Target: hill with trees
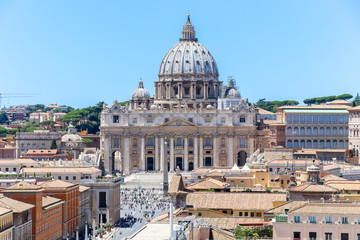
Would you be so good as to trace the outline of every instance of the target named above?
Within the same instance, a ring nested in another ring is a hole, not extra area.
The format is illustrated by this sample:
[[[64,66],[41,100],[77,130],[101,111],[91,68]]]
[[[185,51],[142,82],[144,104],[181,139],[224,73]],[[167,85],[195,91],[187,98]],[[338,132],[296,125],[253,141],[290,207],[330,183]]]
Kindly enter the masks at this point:
[[[354,97],[350,94],[340,94],[342,95],[335,96],[317,97],[306,99],[302,101],[309,106],[313,104],[320,104],[330,102],[336,100],[348,100]]]
[[[262,99],[260,99],[254,104],[258,107],[275,113],[276,112],[278,107],[285,106],[295,106],[299,104],[299,103],[300,102],[291,100],[275,101],[266,101],[266,99],[264,98]]]

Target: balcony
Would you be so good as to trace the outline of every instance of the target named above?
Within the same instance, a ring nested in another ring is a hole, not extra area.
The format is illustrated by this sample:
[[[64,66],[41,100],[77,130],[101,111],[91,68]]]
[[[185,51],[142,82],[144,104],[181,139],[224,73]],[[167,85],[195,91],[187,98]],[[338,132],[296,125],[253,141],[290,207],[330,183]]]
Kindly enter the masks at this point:
[[[154,146],[146,146],[146,149],[154,149]]]
[[[175,149],[183,149],[183,146],[182,145],[179,145],[175,146]]]

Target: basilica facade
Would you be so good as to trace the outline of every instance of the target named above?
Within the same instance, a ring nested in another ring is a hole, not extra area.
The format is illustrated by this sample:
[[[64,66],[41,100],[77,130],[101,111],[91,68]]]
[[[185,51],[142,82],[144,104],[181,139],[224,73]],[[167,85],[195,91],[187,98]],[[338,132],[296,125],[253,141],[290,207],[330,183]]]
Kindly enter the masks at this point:
[[[101,115],[101,148],[105,172],[109,173],[119,171],[126,173],[137,171],[161,171],[167,166],[168,170],[173,171],[178,167],[184,171],[190,171],[198,167],[207,166],[229,167],[235,164],[242,166],[246,163],[247,156],[253,153],[256,143],[256,114],[254,106],[250,106],[241,96],[232,79],[226,86],[219,79],[219,71],[214,58],[208,49],[198,41],[195,35],[195,31],[188,14],[187,22],[183,27],[182,35],[179,42],[174,45],[165,55],[160,65],[158,81],[154,83],[155,87],[153,98],[144,87],[141,79],[138,87],[134,92],[128,105],[122,106],[116,101],[110,106],[104,105]],[[167,164],[163,162],[167,160]]]

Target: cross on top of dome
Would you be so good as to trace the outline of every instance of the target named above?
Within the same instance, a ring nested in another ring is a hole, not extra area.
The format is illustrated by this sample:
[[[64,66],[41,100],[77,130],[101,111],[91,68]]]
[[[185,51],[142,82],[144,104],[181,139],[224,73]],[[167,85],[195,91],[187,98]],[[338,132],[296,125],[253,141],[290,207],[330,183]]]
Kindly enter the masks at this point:
[[[195,32],[194,27],[191,23],[190,18],[190,14],[187,14],[187,21],[185,25],[183,26],[182,37],[181,39],[180,37],[180,41],[193,41],[197,42],[198,40],[195,36]]]

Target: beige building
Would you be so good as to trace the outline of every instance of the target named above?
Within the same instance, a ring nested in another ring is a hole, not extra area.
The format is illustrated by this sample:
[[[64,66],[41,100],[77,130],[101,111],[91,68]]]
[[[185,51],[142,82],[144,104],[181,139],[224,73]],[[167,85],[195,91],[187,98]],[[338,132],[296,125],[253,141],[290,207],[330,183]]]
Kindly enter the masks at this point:
[[[353,156],[359,158],[360,144],[360,106],[359,106],[348,109],[349,113],[349,149],[351,149],[353,153]]]
[[[24,168],[22,172],[28,176],[45,177],[49,174],[55,179],[66,181],[68,182],[81,183],[82,180],[86,181],[87,180],[96,180],[96,178],[102,175],[102,171],[101,170],[94,167],[39,167],[35,168]]]
[[[104,167],[106,172],[123,171],[127,173],[134,171],[162,171],[165,166],[173,172],[178,165],[181,170],[188,171],[204,166],[232,166],[236,163],[239,167],[245,164],[247,156],[253,153],[256,144],[256,111],[254,106],[249,106],[245,99],[241,98],[239,91],[235,87],[234,82],[230,81],[228,86],[223,86],[219,78],[219,74],[216,62],[209,50],[199,43],[195,35],[194,27],[189,18],[183,28],[182,37],[165,55],[160,65],[159,78],[155,83],[155,94],[153,99],[145,88],[141,80],[130,101],[130,105],[122,106],[116,101],[109,107],[104,106],[101,116],[101,148],[104,158]],[[164,151],[164,142],[168,142],[168,150]],[[169,162],[164,164],[165,153]]]
[[[11,209],[0,207],[0,239],[3,240],[13,240],[13,213]]]
[[[349,203],[306,203],[301,206],[291,210],[286,214],[278,215],[273,223],[273,235],[274,239],[281,240],[297,239],[312,240],[353,240],[360,239],[360,208],[359,204]]]

